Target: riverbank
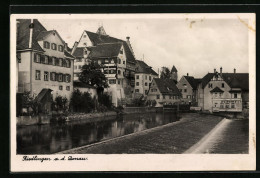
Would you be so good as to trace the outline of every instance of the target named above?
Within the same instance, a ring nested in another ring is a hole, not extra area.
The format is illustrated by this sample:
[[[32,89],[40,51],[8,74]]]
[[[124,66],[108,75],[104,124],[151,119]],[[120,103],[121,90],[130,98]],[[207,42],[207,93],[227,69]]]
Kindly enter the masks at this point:
[[[182,153],[198,142],[201,139],[215,127],[223,118],[223,117],[214,116],[210,115],[200,115],[196,113],[185,113],[181,115],[181,120],[173,123],[168,124],[151,129],[146,130],[136,133],[104,141],[90,145],[88,145],[73,149],[61,152],[59,153],[68,154],[84,154],[88,153],[93,154],[118,154],[125,153],[130,154],[157,153],[173,153],[177,154]]]

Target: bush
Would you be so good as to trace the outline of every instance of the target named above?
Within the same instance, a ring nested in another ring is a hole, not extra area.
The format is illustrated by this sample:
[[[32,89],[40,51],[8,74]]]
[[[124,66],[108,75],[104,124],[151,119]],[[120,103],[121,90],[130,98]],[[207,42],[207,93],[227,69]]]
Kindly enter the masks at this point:
[[[81,93],[78,89],[72,93],[71,102],[70,100],[70,105],[71,109],[75,112],[85,112],[87,113],[93,111],[95,108],[95,98],[94,100],[88,92]]]
[[[104,94],[99,95],[98,101],[101,106],[103,105],[104,106],[109,109],[113,108],[112,107],[112,102],[110,96],[108,94],[104,93]]]

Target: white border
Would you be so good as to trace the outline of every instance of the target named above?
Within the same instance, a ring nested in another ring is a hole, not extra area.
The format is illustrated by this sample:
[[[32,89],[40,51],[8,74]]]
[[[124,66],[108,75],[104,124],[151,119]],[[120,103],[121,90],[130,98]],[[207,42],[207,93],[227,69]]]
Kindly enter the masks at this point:
[[[16,34],[16,19],[21,18],[26,19],[30,18],[53,19],[85,19],[89,18],[94,19],[140,19],[161,19],[165,18],[169,19],[173,18],[174,19],[192,18],[193,19],[206,17],[208,19],[226,19],[235,18],[248,19],[248,25],[253,27],[255,30],[255,14],[251,13],[241,13],[233,14],[227,13],[223,14],[165,14],[15,14],[11,15],[10,28],[11,31],[10,36],[11,61],[10,59],[10,81],[11,99],[10,106],[11,110],[10,129],[10,141],[11,153],[10,157],[11,161],[11,172],[35,172],[42,171],[40,172],[60,171],[64,172],[69,171],[186,171],[205,170],[212,171],[247,170],[256,170],[256,149],[255,145],[256,137],[256,100],[256,72],[256,53],[255,48],[256,44],[255,39],[256,36],[255,31],[249,29],[249,86],[250,90],[249,97],[250,104],[249,135],[249,154],[163,154],[91,154],[81,155],[71,154],[76,157],[88,156],[88,161],[43,162],[36,161],[30,162],[29,161],[23,162],[22,159],[23,155],[16,155],[16,101]],[[58,156],[56,155],[40,155],[41,157],[46,156],[53,158]],[[57,155],[61,157],[63,155]]]

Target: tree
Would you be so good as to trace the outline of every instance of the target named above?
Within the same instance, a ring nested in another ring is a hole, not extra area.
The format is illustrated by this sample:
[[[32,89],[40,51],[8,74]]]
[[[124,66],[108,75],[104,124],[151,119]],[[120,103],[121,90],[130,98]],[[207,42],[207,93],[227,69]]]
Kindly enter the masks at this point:
[[[163,79],[170,79],[170,69],[167,67],[162,67],[161,70],[160,78]]]
[[[107,79],[102,71],[101,72],[102,66],[100,65],[96,62],[93,61],[87,65],[84,65],[81,70],[81,72],[79,75],[79,80],[82,82],[92,86],[96,86],[97,88],[97,92],[98,94],[103,93],[104,88],[107,88],[108,86]]]
[[[61,96],[57,96],[55,99],[54,103],[55,107],[57,110],[58,111],[64,111],[65,112],[67,110],[67,106],[68,100],[65,96],[63,97]]]

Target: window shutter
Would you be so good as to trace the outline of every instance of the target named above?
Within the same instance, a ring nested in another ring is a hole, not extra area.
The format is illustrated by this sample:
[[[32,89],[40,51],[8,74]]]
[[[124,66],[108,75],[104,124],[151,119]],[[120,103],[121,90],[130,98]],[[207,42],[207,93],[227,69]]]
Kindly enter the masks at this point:
[[[40,55],[40,62],[43,63],[44,63],[44,55]]]
[[[59,74],[55,73],[55,81],[58,81],[58,75]]]
[[[34,62],[38,61],[37,60],[37,53],[34,53]]]
[[[63,82],[66,82],[66,74],[63,74]]]
[[[71,82],[71,75],[68,74],[68,82]]]
[[[68,60],[68,65],[70,69],[71,66],[71,62],[72,61]]]

